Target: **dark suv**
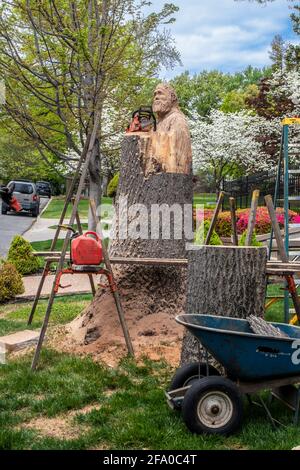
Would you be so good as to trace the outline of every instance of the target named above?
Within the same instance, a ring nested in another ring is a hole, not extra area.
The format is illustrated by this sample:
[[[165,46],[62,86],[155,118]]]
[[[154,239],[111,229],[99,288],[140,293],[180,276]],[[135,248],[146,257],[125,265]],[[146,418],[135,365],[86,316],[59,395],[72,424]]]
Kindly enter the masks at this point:
[[[51,184],[48,182],[42,181],[38,181],[36,184],[37,191],[40,196],[45,196],[49,198],[51,198],[52,193]]]
[[[6,186],[12,189],[12,194],[18,201],[22,207],[23,210],[31,212],[33,217],[37,217],[39,213],[40,203],[40,199],[35,185],[33,182],[16,180],[17,181],[12,181]],[[6,214],[10,209],[8,205],[3,201],[2,204],[2,214]]]

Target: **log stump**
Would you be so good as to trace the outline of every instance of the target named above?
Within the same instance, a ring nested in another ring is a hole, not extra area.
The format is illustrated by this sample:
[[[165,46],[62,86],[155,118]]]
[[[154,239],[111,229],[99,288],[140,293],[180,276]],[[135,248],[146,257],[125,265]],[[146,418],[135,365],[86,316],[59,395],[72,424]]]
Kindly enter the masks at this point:
[[[266,248],[261,247],[204,246],[199,249],[194,249],[188,252],[187,294],[186,309],[186,314],[203,314],[229,316],[239,318],[245,318],[252,314],[259,317],[264,316],[264,310],[266,287],[266,274],[267,252]],[[181,358],[181,365],[198,360],[198,341],[186,330],[184,337]]]
[[[193,192],[192,174],[188,164],[189,174],[182,172],[184,166],[176,154],[173,133],[148,133],[125,134],[121,149],[120,179],[115,204],[115,217],[113,225],[113,237],[109,249],[110,256],[126,258],[187,258],[186,245],[193,240],[193,218],[192,214]],[[114,265],[114,273],[120,292],[130,333],[133,337],[133,345],[136,352],[144,338],[149,336],[149,346],[154,350],[160,347],[155,340],[162,328],[165,332],[165,339],[177,344],[172,348],[178,350],[178,344],[182,337],[182,329],[174,320],[174,316],[184,312],[186,289],[186,267],[163,267],[128,265]],[[89,345],[94,342],[98,349],[114,344],[122,345],[123,355],[125,351],[124,342],[118,325],[117,315],[110,295],[100,290],[91,304],[73,323],[72,327],[76,340]],[[164,142],[158,153],[158,142]],[[168,158],[172,160],[172,164],[166,165]],[[180,163],[177,169],[176,162]],[[177,364],[179,359],[177,352]]]
[[[153,152],[158,138],[154,132],[136,135],[128,134],[124,139],[122,145],[121,164],[119,184],[116,199],[114,228],[113,239],[110,246],[110,255],[120,257],[161,258],[185,258],[186,250],[186,244],[192,241],[193,237],[192,207],[193,193],[192,174],[165,172],[163,162],[168,156],[170,144],[160,148],[160,156]],[[172,143],[172,134],[168,138]]]

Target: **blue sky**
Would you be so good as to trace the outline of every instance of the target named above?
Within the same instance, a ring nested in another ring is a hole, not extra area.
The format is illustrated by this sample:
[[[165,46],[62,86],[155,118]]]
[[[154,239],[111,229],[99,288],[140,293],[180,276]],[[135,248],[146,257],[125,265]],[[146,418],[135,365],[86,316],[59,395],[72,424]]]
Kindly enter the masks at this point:
[[[293,32],[291,26],[289,4],[288,0],[276,0],[265,5],[260,5],[255,2],[227,0],[173,0],[172,3],[176,4],[180,9],[176,16],[176,22],[169,27],[176,42],[177,47],[181,54],[183,66],[177,67],[172,71],[161,71],[161,78],[167,79],[188,69],[192,73],[207,70],[217,69],[226,72],[233,72],[242,70],[248,65],[263,67],[269,63],[268,51],[270,50],[270,44],[275,34],[280,34],[284,39],[297,44],[300,40]],[[153,0],[151,8],[157,10],[168,0]]]

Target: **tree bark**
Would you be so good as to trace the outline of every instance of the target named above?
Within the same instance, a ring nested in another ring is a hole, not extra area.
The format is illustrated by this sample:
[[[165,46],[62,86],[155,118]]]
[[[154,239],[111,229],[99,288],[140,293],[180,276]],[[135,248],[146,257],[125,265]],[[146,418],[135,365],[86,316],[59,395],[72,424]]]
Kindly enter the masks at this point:
[[[97,207],[99,203],[101,198],[101,165],[100,150],[99,141],[100,140],[96,139],[91,158],[89,166],[89,197],[94,200]],[[88,229],[92,231],[96,231],[96,225],[90,208],[89,207],[88,220]]]
[[[266,283],[266,272],[267,252],[266,248],[248,247],[204,246],[200,249],[189,251],[188,258],[186,313],[191,314],[202,314],[228,316],[239,318],[245,318],[252,314],[259,317],[264,316],[264,310]],[[198,341],[186,330],[184,337],[181,356],[181,365],[198,360]]]
[[[186,251],[186,243],[191,241],[193,237],[191,232],[193,227],[192,216],[193,186],[192,187],[192,174],[167,173],[162,170],[162,165],[151,156],[148,142],[149,138],[148,134],[142,135],[134,135],[130,134],[124,138],[122,146],[122,153],[119,184],[115,203],[116,217],[114,235],[110,248],[111,256],[157,258],[184,258]],[[163,204],[165,209],[164,216],[160,215],[158,210]],[[170,210],[170,224],[168,218],[168,209],[174,209],[176,214]],[[134,206],[138,204],[143,207]]]
[[[186,258],[186,246],[193,238],[192,204],[193,196],[192,174],[164,172],[164,155],[167,159],[170,146],[166,146],[166,155],[163,150],[157,159],[152,152],[153,148],[150,144],[151,133],[125,135],[121,150],[120,177],[115,206],[116,214],[114,222],[114,232],[109,251],[110,256],[144,258]],[[177,326],[173,316],[184,312],[186,288],[186,267],[164,267],[125,265],[114,265],[114,274],[121,296],[130,333],[134,330],[133,344],[136,353],[144,336],[155,334],[154,328],[145,330],[146,316],[150,315],[157,319],[153,322],[147,320],[147,324],[163,324],[167,334],[167,324]],[[109,330],[110,340],[113,344],[117,333],[115,323],[116,315],[111,296],[99,290],[92,304],[73,323],[72,328],[78,339],[86,345],[95,341],[100,351],[106,340],[104,330]],[[165,211],[162,217],[157,210],[163,203]],[[176,209],[174,214],[171,210],[169,225],[167,209]],[[169,228],[170,232],[165,240]],[[125,341],[121,339],[122,346]],[[153,340],[155,345],[156,336]],[[154,207],[156,211],[151,211]]]

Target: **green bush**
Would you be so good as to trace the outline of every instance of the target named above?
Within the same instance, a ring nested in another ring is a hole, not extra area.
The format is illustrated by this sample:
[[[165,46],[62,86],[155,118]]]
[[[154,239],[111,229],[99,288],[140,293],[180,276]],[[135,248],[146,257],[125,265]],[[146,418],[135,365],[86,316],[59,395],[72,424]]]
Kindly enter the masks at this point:
[[[13,299],[16,295],[24,293],[24,288],[22,278],[14,265],[4,261],[0,261],[0,304],[8,300]]]
[[[232,232],[231,217],[231,213],[228,211],[223,212],[219,213],[216,225],[216,232],[220,235],[218,236],[226,237],[230,237]]]
[[[13,238],[8,254],[7,261],[14,265],[19,273],[23,275],[27,274],[31,274],[37,272],[40,267],[40,260],[33,255],[33,250],[31,244],[22,237],[18,235]]]
[[[208,220],[204,220],[206,221],[202,222],[196,233],[195,240],[195,244],[199,245],[203,245],[210,226],[210,221]],[[209,245],[223,245],[223,244],[219,236],[216,232],[215,230],[214,230],[211,237]]]
[[[107,196],[110,197],[114,198],[116,196],[119,180],[119,173],[120,172],[116,173],[109,183],[107,189]]]
[[[257,240],[256,234],[254,230],[252,237],[251,244],[251,246],[263,246],[263,244]],[[239,246],[245,246],[246,237],[247,233],[247,230],[245,230],[241,236],[241,237],[239,241]]]

